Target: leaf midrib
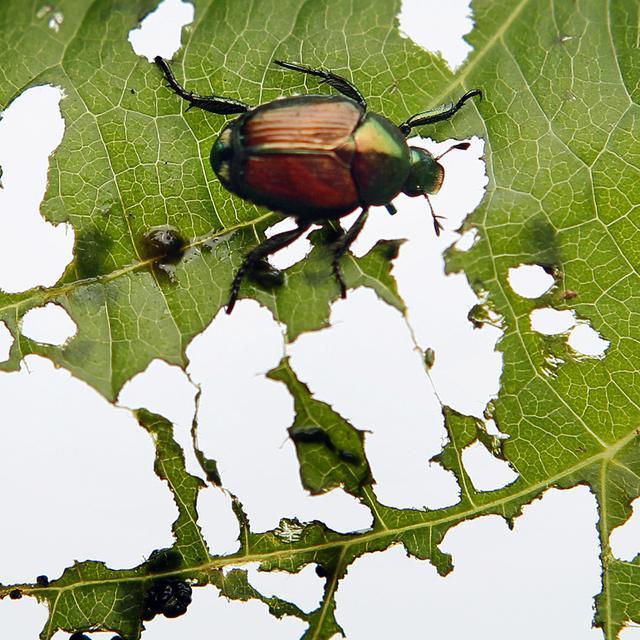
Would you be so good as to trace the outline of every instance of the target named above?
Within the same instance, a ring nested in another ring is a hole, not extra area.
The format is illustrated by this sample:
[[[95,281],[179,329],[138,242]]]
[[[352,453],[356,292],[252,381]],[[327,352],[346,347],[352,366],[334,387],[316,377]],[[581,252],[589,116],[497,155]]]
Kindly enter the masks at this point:
[[[148,269],[159,260],[151,258],[134,262],[108,273],[67,283],[49,288],[32,288],[30,296],[22,297],[18,301],[3,305],[0,304],[0,314],[6,311],[13,310],[19,311],[22,307],[32,308],[36,302],[52,300],[68,294],[87,286],[94,284],[105,284],[122,276],[144,269]],[[250,228],[277,215],[273,212],[267,212],[252,220],[241,222],[233,226],[218,230],[200,237],[185,245],[185,249],[196,248],[245,228]],[[23,293],[17,293],[12,295],[21,296]]]

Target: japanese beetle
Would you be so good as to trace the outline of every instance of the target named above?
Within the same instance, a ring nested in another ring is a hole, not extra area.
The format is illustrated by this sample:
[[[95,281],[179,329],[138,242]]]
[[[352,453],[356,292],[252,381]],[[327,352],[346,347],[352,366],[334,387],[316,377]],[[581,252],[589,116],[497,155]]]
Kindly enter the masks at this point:
[[[220,115],[242,114],[223,129],[213,146],[210,158],[212,168],[225,188],[242,198],[296,219],[297,228],[270,237],[247,254],[232,283],[226,312],[233,310],[244,276],[273,253],[289,245],[307,231],[312,224],[340,218],[359,208],[361,212],[354,224],[334,242],[332,268],[344,299],[346,290],[339,263],[361,230],[371,205],[384,205],[391,214],[396,212],[391,200],[401,193],[414,197],[438,193],[444,178],[444,169],[438,161],[445,154],[435,157],[425,149],[408,146],[406,140],[413,128],[449,119],[471,98],[482,94],[476,89],[466,92],[457,102],[415,114],[397,126],[382,116],[367,112],[365,99],[357,88],[347,80],[329,71],[311,68],[301,64],[274,60],[280,67],[317,77],[343,95],[303,95],[279,99],[254,108],[241,101],[214,95],[201,96],[188,91],[178,83],[167,62],[159,56],[154,59],[164,74],[170,88],[192,106]],[[435,229],[438,235],[442,227],[429,201]],[[459,143],[448,149],[467,149],[470,143]]]

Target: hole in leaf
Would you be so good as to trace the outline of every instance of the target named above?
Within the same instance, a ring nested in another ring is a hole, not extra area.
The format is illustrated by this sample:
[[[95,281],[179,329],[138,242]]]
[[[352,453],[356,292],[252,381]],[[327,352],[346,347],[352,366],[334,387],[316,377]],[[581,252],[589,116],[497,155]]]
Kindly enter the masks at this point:
[[[478,237],[478,233],[477,229],[473,228],[466,231],[462,234],[460,238],[455,244],[455,248],[459,251],[467,251],[471,249],[477,241]]]
[[[285,616],[280,620],[270,614],[267,605],[254,599],[244,602],[220,597],[220,592],[215,587],[207,586],[194,589],[188,615],[171,620],[160,616],[145,624],[146,629],[143,635],[144,640],[164,640],[171,638],[197,639],[203,637],[203,631],[207,630],[204,635],[213,638],[258,638],[266,640],[299,640],[307,627],[307,623],[293,616]]]
[[[189,473],[204,478],[204,473],[194,454],[192,440],[190,432],[195,410],[195,397],[197,390],[180,367],[172,366],[161,360],[155,359],[149,365],[145,371],[138,374],[125,383],[118,397],[117,404],[131,409],[144,408],[161,415],[173,423],[173,436],[184,451],[186,468]],[[170,394],[163,391],[170,389]]]
[[[534,309],[530,315],[531,326],[533,330],[546,335],[553,335],[566,332],[576,324],[576,320],[573,312],[569,310],[558,310],[550,308]]]
[[[350,292],[348,300],[333,305],[330,328],[301,336],[289,348],[292,368],[309,387],[315,398],[329,404],[356,428],[368,430],[365,440],[365,449],[376,482],[375,491],[380,500],[389,505],[420,508],[431,502],[430,493],[434,483],[426,476],[439,473],[435,467],[429,467],[425,461],[440,451],[442,440],[445,436],[440,405],[425,375],[420,356],[416,353],[400,314],[382,302],[367,288]],[[375,324],[368,321],[373,317],[377,318]]]
[[[57,33],[59,32],[62,25],[64,21],[64,14],[60,11],[58,11],[50,7],[47,8],[51,10],[45,13],[42,17],[49,15],[48,16],[47,26],[52,30]],[[41,9],[38,13],[42,13]]]
[[[39,285],[47,287],[55,284],[72,258],[74,234],[70,224],[53,225],[42,218],[39,208],[45,192],[49,156],[61,142],[64,128],[59,106],[62,95],[61,89],[50,86],[37,86],[27,90],[17,97],[1,115],[0,128],[0,165],[3,170],[2,178],[4,187],[0,192],[0,235],[3,239],[3,250],[0,254],[0,288],[9,293],[20,292]]]
[[[0,637],[12,640],[31,640],[38,637],[48,618],[48,608],[44,602],[38,603],[35,598],[24,597],[19,600],[12,600],[5,598],[0,601]],[[32,576],[31,580],[36,579]]]
[[[210,486],[199,492],[197,501],[198,523],[211,553],[220,555],[231,554],[237,552],[240,546],[239,539],[240,530],[238,522],[232,510],[232,501],[228,493],[216,487]]]
[[[319,606],[324,589],[325,581],[319,578],[315,570],[315,564],[308,565],[299,572],[294,574],[283,571],[258,571],[258,562],[249,565],[245,565],[241,568],[247,569],[250,583],[255,588],[263,595],[268,596],[274,595],[296,605],[306,612],[310,612]]]
[[[129,40],[135,53],[141,56],[145,56],[151,62],[157,54],[170,60],[181,45],[181,36],[182,28],[192,22],[194,17],[194,7],[192,3],[179,0],[162,0],[154,11],[150,13],[141,21],[140,26],[129,32]]]
[[[5,361],[9,358],[11,348],[14,342],[14,338],[11,332],[8,328],[5,322],[0,321],[0,362]]]
[[[632,502],[632,516],[623,524],[615,528],[610,535],[610,544],[613,555],[620,560],[627,561],[632,561],[640,551],[640,499],[637,499]]]
[[[417,44],[428,50],[439,52],[453,70],[464,62],[472,48],[462,37],[473,29],[469,0],[450,0],[446,3],[440,3],[436,5],[419,0],[403,0],[399,18],[401,33],[405,34]]]
[[[453,472],[445,469],[436,462],[430,462],[425,472],[425,477],[429,487],[428,495],[424,506],[430,509],[439,509],[454,505],[458,503],[460,498],[460,488]]]
[[[0,484],[11,489],[0,493],[1,513],[20,514],[20,518],[6,518],[3,525],[3,543],[0,554],[4,583],[34,581],[37,575],[47,574],[53,580],[76,559],[99,558],[113,568],[130,567],[139,563],[154,549],[170,546],[173,542],[170,527],[177,511],[166,484],[158,481],[151,471],[155,454],[151,440],[127,411],[115,408],[95,391],[62,369],[56,369],[50,360],[36,356],[26,356],[20,372],[0,373],[0,394],[2,398],[6,428],[0,431]],[[43,523],[55,521],[56,535],[43,535]],[[59,514],[74,514],[68,518]]]
[[[501,488],[513,482],[518,478],[518,474],[511,468],[507,462],[493,456],[480,442],[476,442],[462,450],[462,461],[465,469],[470,477],[475,489],[479,491],[489,491]]]
[[[41,343],[55,345],[62,345],[73,336],[76,334],[77,328],[75,323],[64,308],[58,304],[53,303],[49,303],[42,307],[34,308],[30,310],[23,316],[21,324],[22,334],[26,337]]]
[[[187,376],[180,367],[170,365],[162,360],[155,359],[149,365],[145,371],[138,374],[129,380],[123,387],[118,397],[118,405],[134,409],[143,407],[163,416],[173,423],[190,427],[194,416],[196,388],[190,382]],[[157,392],[164,389],[171,389],[171,395]]]
[[[537,298],[549,290],[555,281],[552,275],[538,265],[526,265],[522,265],[509,269],[508,276],[509,283],[514,292],[519,295],[526,298]]]
[[[484,425],[488,434],[502,439],[506,439],[510,436],[500,431],[494,419],[485,419]]]
[[[596,357],[603,356],[611,343],[607,340],[603,339],[590,325],[580,323],[570,333],[567,342],[574,350],[584,355],[592,356]]]
[[[424,638],[490,638],[494,640],[513,640],[515,628],[518,640],[538,640],[549,637],[549,624],[554,625],[553,637],[579,639],[604,637],[591,629],[593,596],[601,589],[599,551],[596,528],[597,514],[595,499],[585,486],[565,491],[548,490],[540,500],[526,507],[511,531],[499,516],[486,516],[462,523],[447,533],[439,548],[453,555],[454,571],[444,578],[437,575],[435,568],[427,562],[407,557],[404,548],[396,546],[382,553],[370,553],[358,559],[341,582],[337,594],[336,617],[348,638],[413,638],[417,628]],[[460,616],[460,603],[464,603],[465,614]],[[452,619],[456,625],[452,633]]]
[[[282,333],[269,312],[252,301],[240,301],[231,317],[222,310],[207,329],[194,340],[187,350],[190,378],[202,388],[198,419],[198,436],[200,447],[205,455],[216,460],[225,487],[240,499],[255,531],[262,531],[277,527],[283,514],[305,521],[319,519],[338,531],[350,531],[368,528],[372,521],[371,513],[366,507],[340,489],[335,489],[324,495],[312,497],[302,488],[294,443],[288,438],[287,429],[294,420],[292,398],[282,383],[267,379],[264,374],[278,365],[282,356]]]

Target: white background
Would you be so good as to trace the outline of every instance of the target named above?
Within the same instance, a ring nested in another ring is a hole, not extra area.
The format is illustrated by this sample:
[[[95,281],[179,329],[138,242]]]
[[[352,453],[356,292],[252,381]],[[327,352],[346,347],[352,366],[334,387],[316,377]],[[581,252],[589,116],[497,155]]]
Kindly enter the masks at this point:
[[[315,394],[359,428],[370,430],[366,443],[380,501],[396,507],[439,507],[457,502],[457,487],[453,476],[427,460],[440,451],[445,438],[438,399],[461,412],[481,417],[486,402],[498,393],[502,358],[493,349],[501,331],[493,327],[474,330],[465,317],[477,300],[462,275],[444,276],[441,251],[460,237],[454,231],[482,197],[484,184],[483,141],[474,138],[469,152],[454,151],[443,160],[448,174],[442,190],[431,202],[445,218],[445,232],[436,239],[424,200],[397,198],[398,214],[392,218],[382,209],[376,209],[353,250],[361,256],[380,238],[407,238],[393,271],[409,310],[408,322],[364,288],[332,306],[332,328],[303,336],[285,349],[281,327],[253,301],[240,301],[230,318],[222,312],[190,346],[188,374],[158,361],[124,387],[116,409],[87,386],[42,358],[27,357],[20,373],[0,373],[0,392],[5,420],[0,428],[0,497],[3,521],[0,537],[0,576],[4,583],[32,581],[41,573],[55,579],[73,560],[98,559],[115,568],[135,566],[155,549],[172,545],[170,526],[177,513],[168,489],[153,473],[153,444],[126,409],[144,406],[171,419],[187,454],[188,470],[202,475],[188,446],[196,382],[203,390],[199,416],[201,448],[218,462],[225,486],[241,498],[256,531],[276,527],[281,516],[322,520],[340,532],[366,528],[372,522],[368,511],[340,489],[321,497],[310,497],[301,489],[294,449],[284,434],[293,417],[292,401],[284,386],[263,377],[287,353],[297,374]],[[550,490],[526,509],[511,532],[499,517],[484,517],[456,526],[445,538],[441,548],[454,556],[455,572],[441,579],[429,563],[409,558],[401,547],[361,557],[350,569],[337,594],[337,618],[350,640],[390,637],[596,639],[603,635],[591,628],[593,596],[600,591],[595,499],[584,486],[567,491]],[[64,135],[57,88],[31,88],[5,111],[0,127],[0,164],[4,171],[0,193],[0,230],[5,241],[0,259],[0,287],[9,292],[55,283],[72,257],[73,230],[44,223],[37,210],[44,192],[48,158]],[[263,604],[228,602],[209,587],[196,590],[188,614],[176,620],[157,618],[147,625],[143,640],[204,637],[299,638],[305,627],[299,620],[271,618]],[[442,52],[453,67],[462,63],[470,49],[461,36],[472,28],[467,2],[404,1],[401,29],[421,46]],[[151,59],[156,53],[170,58],[178,47],[179,27],[193,19],[192,5],[168,0],[130,39],[136,52]],[[237,550],[237,528],[225,492],[208,487],[198,502],[202,527],[213,554]],[[310,566],[298,575],[260,573],[250,567],[253,584],[265,594],[278,594],[311,611],[321,598],[322,582]],[[0,601],[0,638],[33,640],[46,620],[46,609],[30,598]],[[62,343],[74,334],[76,326],[53,304],[24,317],[24,333],[43,342]],[[462,457],[477,489],[494,489],[514,480],[514,472],[476,444]],[[606,346],[588,326],[549,310],[545,318],[532,318],[533,327],[542,332],[576,331],[588,334],[576,347],[595,356],[605,354]],[[541,270],[525,266],[510,275],[515,292],[528,297],[539,297],[551,284]],[[630,560],[638,550],[636,518],[612,535],[614,554]],[[273,259],[281,267],[303,257],[307,245],[302,241]],[[436,362],[427,379],[417,347],[435,349]],[[11,338],[0,323],[0,357],[6,357]],[[415,142],[441,154],[451,143]],[[44,16],[56,29],[65,16]],[[624,640],[640,634],[628,628]]]

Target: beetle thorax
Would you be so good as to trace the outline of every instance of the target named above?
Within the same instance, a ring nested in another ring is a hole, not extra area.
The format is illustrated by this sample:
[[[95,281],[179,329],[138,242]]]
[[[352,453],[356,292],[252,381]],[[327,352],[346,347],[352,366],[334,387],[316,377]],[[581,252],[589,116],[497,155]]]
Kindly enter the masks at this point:
[[[423,195],[435,194],[439,191],[444,179],[444,168],[431,153],[424,149],[417,147],[410,147],[410,167],[409,174],[404,184],[402,192],[412,197]]]

